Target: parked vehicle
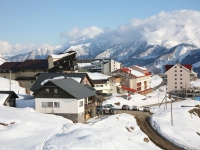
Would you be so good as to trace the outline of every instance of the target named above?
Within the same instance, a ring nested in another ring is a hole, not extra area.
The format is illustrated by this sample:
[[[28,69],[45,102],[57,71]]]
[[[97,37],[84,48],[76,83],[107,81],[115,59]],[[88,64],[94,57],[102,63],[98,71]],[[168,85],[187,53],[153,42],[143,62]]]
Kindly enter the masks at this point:
[[[127,105],[123,105],[122,108],[122,110],[130,110],[130,107]]]
[[[109,95],[106,93],[102,93],[103,98],[104,97],[107,97]]]
[[[112,96],[112,93],[108,93],[107,96],[110,96],[108,97]]]
[[[99,106],[101,107],[96,107],[96,115],[99,115],[97,116],[102,115],[104,114],[104,111],[103,106]]]
[[[113,108],[115,107],[111,104],[107,104],[103,106],[104,111],[105,115],[106,113],[113,114],[117,114],[119,112],[115,109],[117,108]]]
[[[148,112],[150,112],[150,107],[146,106],[144,106],[143,111]]]
[[[132,108],[132,110],[134,110],[138,111],[138,107],[134,105]]]

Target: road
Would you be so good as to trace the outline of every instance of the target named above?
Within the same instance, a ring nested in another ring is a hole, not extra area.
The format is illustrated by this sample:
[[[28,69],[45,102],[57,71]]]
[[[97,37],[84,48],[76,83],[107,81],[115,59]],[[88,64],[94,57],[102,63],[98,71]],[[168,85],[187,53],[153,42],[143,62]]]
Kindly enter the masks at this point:
[[[125,113],[132,115],[136,118],[137,123],[140,128],[149,138],[152,142],[162,149],[169,150],[182,150],[182,149],[174,145],[165,139],[156,132],[155,131],[150,125],[148,122],[148,117],[149,117],[152,115],[148,112],[136,111],[122,110],[118,110],[118,114]]]

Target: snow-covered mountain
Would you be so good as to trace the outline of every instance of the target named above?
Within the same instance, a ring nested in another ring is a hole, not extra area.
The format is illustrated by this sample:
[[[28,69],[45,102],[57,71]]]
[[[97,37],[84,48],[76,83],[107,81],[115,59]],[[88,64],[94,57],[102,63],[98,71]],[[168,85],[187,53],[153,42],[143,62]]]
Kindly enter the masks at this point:
[[[131,20],[129,24],[121,25],[117,29],[113,30],[109,30],[107,29],[103,30],[96,28],[84,36],[81,31],[77,31],[74,37],[78,37],[79,32],[81,36],[77,39],[59,46],[54,47],[40,48],[27,53],[17,55],[9,58],[8,61],[23,61],[26,59],[44,59],[50,54],[56,54],[60,52],[65,52],[73,50],[77,52],[77,57],[82,59],[99,58],[108,58],[113,59],[122,63],[126,66],[134,65],[135,64],[148,67],[152,72],[163,72],[163,65],[168,64],[173,64],[177,62],[181,63],[190,64],[194,64],[194,71],[200,72],[200,12],[196,11],[188,10],[180,10],[178,11],[166,12],[162,12],[157,15],[151,17],[146,19],[142,20],[135,19]],[[92,32],[99,31],[96,33]]]

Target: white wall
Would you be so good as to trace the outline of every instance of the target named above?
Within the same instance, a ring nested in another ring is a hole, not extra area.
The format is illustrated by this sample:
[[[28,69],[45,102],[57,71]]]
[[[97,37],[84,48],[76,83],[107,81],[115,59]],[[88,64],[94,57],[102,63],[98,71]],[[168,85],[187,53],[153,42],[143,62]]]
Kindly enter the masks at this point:
[[[47,113],[69,113],[76,114],[84,112],[84,99],[79,100],[75,99],[69,99],[53,98],[35,98],[35,106],[36,112]],[[42,102],[58,102],[60,103],[60,107],[58,108],[52,107],[54,108],[46,108],[42,107]],[[83,106],[79,107],[79,102],[82,101],[83,101]]]

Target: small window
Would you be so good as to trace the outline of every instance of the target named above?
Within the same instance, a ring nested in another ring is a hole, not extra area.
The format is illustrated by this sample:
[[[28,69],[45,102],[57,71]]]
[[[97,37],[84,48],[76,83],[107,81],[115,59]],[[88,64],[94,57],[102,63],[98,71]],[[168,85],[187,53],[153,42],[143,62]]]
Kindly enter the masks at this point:
[[[182,66],[179,67],[182,68]]]
[[[33,83],[33,81],[30,82]]]
[[[177,72],[177,70],[174,71]]]
[[[177,93],[177,91],[174,92]]]
[[[47,107],[53,107],[53,102],[47,102]]]
[[[182,78],[179,79],[182,80]]]
[[[176,90],[177,86],[175,86],[175,88]]]
[[[83,101],[80,101],[79,103],[79,107],[82,107],[83,105]]]
[[[177,68],[176,65],[175,68]]]
[[[179,71],[182,72],[182,70]]]
[[[179,87],[182,89],[182,86]]]
[[[58,94],[58,89],[54,89],[54,94]]]
[[[177,82],[174,83],[177,84]]]
[[[177,76],[177,74],[174,75]]]
[[[174,79],[177,80],[177,78]]]
[[[6,76],[3,77],[6,78]]]
[[[179,83],[182,84],[182,82]]]
[[[59,108],[60,106],[59,102],[54,102],[54,107]]]
[[[47,106],[47,102],[42,102],[42,107],[46,108]]]
[[[179,75],[182,76],[182,74]]]
[[[49,93],[49,89],[46,89],[46,93]]]

